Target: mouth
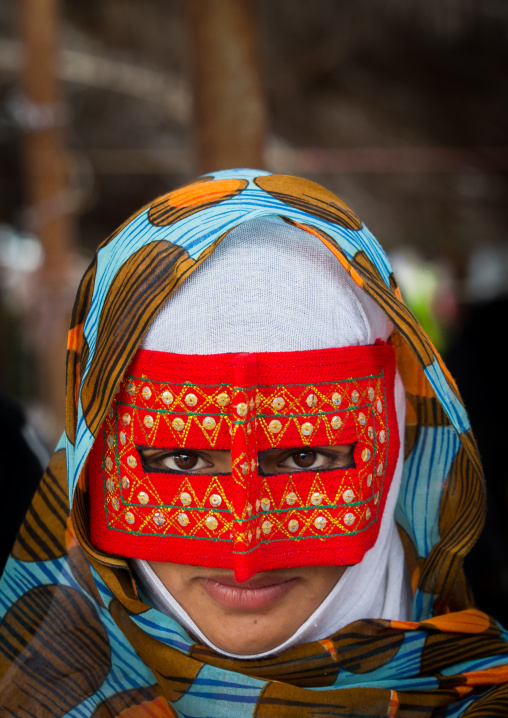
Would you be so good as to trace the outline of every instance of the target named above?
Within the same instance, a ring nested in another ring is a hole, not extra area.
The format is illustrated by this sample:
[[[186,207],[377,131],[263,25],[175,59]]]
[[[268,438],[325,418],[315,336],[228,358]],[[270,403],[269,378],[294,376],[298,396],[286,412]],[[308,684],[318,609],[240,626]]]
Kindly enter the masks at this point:
[[[205,593],[216,602],[226,608],[248,611],[255,611],[266,610],[280,601],[300,582],[298,578],[288,578],[281,576],[265,576],[255,577],[245,582],[239,583],[229,576],[214,578],[202,578],[198,579]]]

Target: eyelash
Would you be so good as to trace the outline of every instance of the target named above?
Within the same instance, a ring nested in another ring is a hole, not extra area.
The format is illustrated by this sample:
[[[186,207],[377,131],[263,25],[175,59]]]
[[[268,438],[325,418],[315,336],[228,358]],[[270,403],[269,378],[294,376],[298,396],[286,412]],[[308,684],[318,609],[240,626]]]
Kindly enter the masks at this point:
[[[144,457],[144,451],[153,449],[153,447],[137,447],[140,456],[143,469],[145,473],[159,473],[176,475],[179,474],[186,474],[185,470],[176,469],[160,466],[155,466],[150,462],[162,462],[165,458],[174,457],[186,453],[185,450],[161,451],[161,454],[148,457]],[[198,451],[194,450],[188,450],[187,453],[196,455],[210,467],[213,466],[208,459]],[[220,476],[227,476],[230,472],[213,471],[213,475]],[[190,470],[186,473],[191,474],[200,475],[196,472]]]
[[[351,461],[345,466],[333,466],[329,468],[320,468],[319,473],[335,470],[339,470],[354,469],[356,466],[354,459],[354,454],[356,443],[350,445],[351,449]],[[292,451],[278,461],[277,465],[286,461],[292,456],[304,450],[312,450],[312,447],[301,447]],[[275,473],[263,471],[261,464],[262,464],[262,457],[271,450],[259,454],[258,470],[259,476],[269,476],[276,475]],[[316,471],[316,469],[294,468],[281,467],[286,469],[285,471],[279,473],[303,473],[306,471]],[[338,455],[333,452],[328,452],[321,449],[315,453],[321,455],[333,460],[339,460]]]

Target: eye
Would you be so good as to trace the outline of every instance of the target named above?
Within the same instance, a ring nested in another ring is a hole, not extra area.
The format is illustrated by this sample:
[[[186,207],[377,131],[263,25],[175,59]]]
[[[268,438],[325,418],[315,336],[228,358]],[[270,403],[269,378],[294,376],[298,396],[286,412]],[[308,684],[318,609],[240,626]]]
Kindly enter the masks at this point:
[[[277,466],[284,469],[311,469],[315,470],[325,468],[331,468],[333,463],[333,457],[321,451],[310,449],[301,449],[286,456],[283,460],[278,462]]]
[[[161,471],[178,472],[197,472],[206,469],[211,468],[213,465],[197,452],[188,450],[169,451],[143,450],[141,452],[144,462],[149,469],[153,469]]]
[[[289,459],[297,466],[301,468],[308,468],[312,466],[316,461],[317,455],[316,451],[312,450],[308,450],[306,451],[300,451],[290,455],[286,461]]]
[[[198,464],[200,460],[196,454],[184,453],[179,454],[175,454],[170,457],[168,457],[170,461],[174,463],[176,467],[182,470],[191,470],[195,468]]]
[[[337,469],[355,468],[354,451],[355,444],[343,445],[321,447],[302,447],[290,450],[274,450],[265,452],[261,457],[260,466],[261,472],[268,475],[293,471],[303,471],[307,470],[318,471]]]

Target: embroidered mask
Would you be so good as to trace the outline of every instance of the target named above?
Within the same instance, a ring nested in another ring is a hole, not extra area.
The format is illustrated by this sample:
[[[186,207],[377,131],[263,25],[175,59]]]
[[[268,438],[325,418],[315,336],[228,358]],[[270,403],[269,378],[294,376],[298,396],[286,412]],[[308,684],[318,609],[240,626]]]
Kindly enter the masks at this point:
[[[134,558],[233,569],[237,580],[246,580],[259,571],[297,566],[357,564],[375,541],[400,448],[394,401],[395,358],[392,346],[379,341],[374,345],[302,352],[201,355],[185,355],[139,350],[128,370],[92,450],[89,462],[92,542],[101,550]],[[157,449],[162,451],[231,452],[231,469],[226,473],[196,473],[152,467],[146,459],[147,452]],[[262,468],[273,450],[322,448],[348,446],[352,461],[344,468]]]

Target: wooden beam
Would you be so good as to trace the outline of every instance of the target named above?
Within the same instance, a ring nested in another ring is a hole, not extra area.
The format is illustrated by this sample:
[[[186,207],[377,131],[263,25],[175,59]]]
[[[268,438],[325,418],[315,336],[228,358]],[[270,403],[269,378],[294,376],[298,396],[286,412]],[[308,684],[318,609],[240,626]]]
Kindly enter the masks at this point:
[[[187,0],[188,13],[194,75],[194,102],[197,143],[197,162],[199,171],[204,172],[235,167],[264,168],[263,154],[266,128],[266,110],[258,56],[255,7],[252,0]]]
[[[21,90],[18,115],[23,133],[23,151],[27,205],[27,228],[39,237],[44,249],[44,263],[34,283],[32,299],[33,311],[27,320],[38,356],[40,397],[47,411],[47,440],[54,440],[63,429],[65,414],[65,365],[66,335],[75,287],[71,278],[73,273],[74,220],[70,213],[68,185],[68,166],[63,129],[65,118],[57,77],[59,0],[18,0],[20,33],[24,48],[20,82]]]

